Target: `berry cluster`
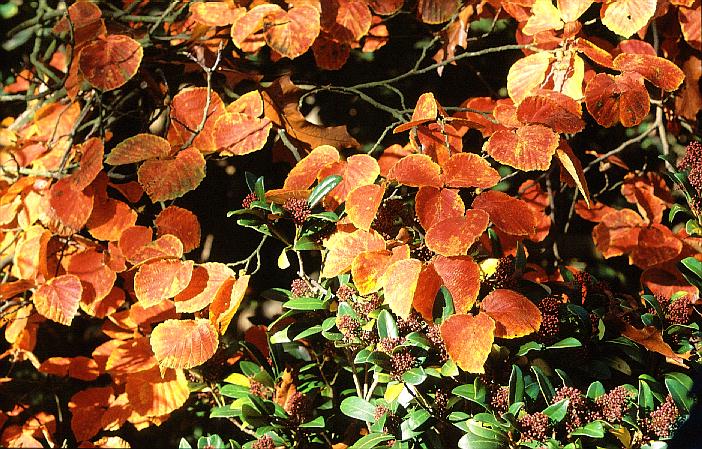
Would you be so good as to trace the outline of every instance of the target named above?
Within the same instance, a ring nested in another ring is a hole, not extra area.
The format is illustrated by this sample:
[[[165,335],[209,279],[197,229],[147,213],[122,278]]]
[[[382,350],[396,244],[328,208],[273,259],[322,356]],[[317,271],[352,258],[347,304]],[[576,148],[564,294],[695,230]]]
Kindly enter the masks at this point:
[[[307,201],[302,199],[290,198],[285,201],[283,205],[283,209],[292,215],[293,221],[296,225],[301,226],[307,219],[311,213],[311,210]]]
[[[415,356],[411,354],[408,349],[403,349],[393,353],[390,360],[391,364],[391,377],[396,380],[400,380],[403,374],[413,368],[417,365],[417,360]]]
[[[440,328],[437,324],[433,324],[428,326],[427,337],[437,351],[438,353],[440,362],[443,363],[448,360],[448,355],[446,345],[440,332]]]
[[[509,406],[509,388],[505,386],[500,386],[493,390],[490,399],[490,404],[494,411],[499,414],[503,414],[508,410]]]
[[[288,397],[284,408],[290,417],[290,421],[295,425],[303,424],[309,415],[311,410],[311,404],[309,399],[305,394],[295,391]]]
[[[314,294],[311,288],[307,282],[304,279],[298,278],[292,281],[290,290],[292,294],[296,297],[310,297]]]
[[[623,386],[618,386],[607,393],[596,398],[595,403],[598,409],[596,418],[604,419],[610,423],[615,423],[620,422],[625,413],[628,411],[631,404],[631,393]]]
[[[374,420],[377,421],[381,419],[385,414],[389,414],[391,410],[387,407],[382,405],[378,405],[375,407],[374,414]]]
[[[403,224],[409,224],[414,222],[414,213],[413,208],[406,205],[400,200],[393,199],[391,200],[386,200],[379,208],[373,223],[372,227],[383,236],[387,240],[395,238]]]
[[[388,354],[391,354],[394,349],[405,341],[405,337],[401,337],[395,338],[386,337],[380,339],[377,346],[379,350]]]
[[[678,163],[678,168],[682,170],[689,170],[688,179],[691,185],[696,189],[698,194],[702,193],[702,146],[699,142],[693,141],[687,146],[685,155]]]
[[[272,438],[268,435],[264,435],[252,444],[252,449],[275,449],[275,445]]]
[[[412,332],[423,332],[426,328],[426,323],[423,319],[417,312],[413,311],[408,317],[407,319],[400,318],[397,322],[398,329],[401,335],[406,335]]]
[[[343,315],[337,318],[337,326],[339,330],[343,335],[345,342],[352,342],[359,338],[361,329],[361,323],[356,319],[349,315]]]
[[[489,290],[504,288],[511,288],[515,286],[516,279],[515,278],[515,257],[511,255],[499,258],[495,271],[485,279],[484,284]]]
[[[271,391],[261,383],[255,380],[250,378],[249,381],[249,388],[252,395],[260,397],[260,398],[267,399],[271,396]]]
[[[448,414],[448,403],[450,398],[450,394],[445,390],[441,388],[438,388],[435,393],[433,408],[436,413],[439,417],[446,417]]]
[[[555,340],[560,330],[559,317],[559,310],[561,302],[560,296],[552,295],[543,298],[537,306],[542,314],[542,322],[536,337],[543,343],[549,343]]]
[[[247,194],[245,198],[242,201],[242,208],[248,209],[254,201],[258,200],[258,198],[255,193],[251,192],[252,193]]]
[[[690,323],[691,307],[690,295],[687,295],[672,301],[666,301],[665,313],[665,317],[670,323],[686,325]]]
[[[382,305],[382,300],[377,293],[372,293],[364,297],[357,297],[356,300],[353,304],[354,310],[359,314],[363,316],[368,316],[372,312],[377,309]]]
[[[565,426],[568,433],[584,425],[592,419],[595,410],[592,403],[585,397],[579,389],[572,387],[565,386],[558,389],[552,399],[552,403],[554,404],[564,399],[568,399],[569,401],[567,414],[565,420]]]
[[[346,302],[352,305],[354,295],[357,293],[355,289],[349,285],[343,284],[337,289],[336,294],[337,298],[341,301]]]
[[[650,416],[646,421],[646,427],[650,434],[657,436],[659,438],[670,438],[677,426],[680,415],[679,411],[671,395],[668,395],[663,403],[658,408],[651,412]]]
[[[547,439],[549,428],[549,417],[545,414],[541,412],[537,412],[532,414],[526,414],[519,419],[519,424],[522,440],[527,441],[535,441],[542,442]]]

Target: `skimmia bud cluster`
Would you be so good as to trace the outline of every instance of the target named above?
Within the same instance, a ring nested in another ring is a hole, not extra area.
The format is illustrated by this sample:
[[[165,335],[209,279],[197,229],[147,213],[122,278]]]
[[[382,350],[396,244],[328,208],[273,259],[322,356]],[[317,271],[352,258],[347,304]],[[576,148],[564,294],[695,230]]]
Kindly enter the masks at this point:
[[[599,417],[613,423],[618,423],[631,406],[632,397],[629,391],[623,386],[618,386],[607,393],[596,398],[595,403],[598,408]]]
[[[252,449],[275,449],[275,445],[273,440],[270,436],[266,435],[264,435],[252,444]]]
[[[565,420],[565,426],[568,433],[584,425],[591,420],[587,418],[591,416],[593,409],[591,402],[585,397],[579,389],[573,387],[565,386],[558,389],[552,399],[552,405],[564,399],[568,399],[569,401],[567,414]]]
[[[314,294],[309,284],[303,279],[297,278],[292,281],[290,290],[294,297],[309,297]]]
[[[311,213],[311,210],[307,201],[303,199],[289,198],[284,202],[283,207],[284,210],[291,214],[293,221],[296,225],[301,226],[307,219]]]
[[[538,332],[537,336],[542,342],[547,343],[553,342],[556,338],[560,330],[559,317],[559,310],[561,302],[561,297],[554,295],[544,297],[537,305],[542,315],[542,322]]]
[[[242,207],[247,209],[250,208],[252,203],[258,199],[255,193],[251,192],[252,193],[247,194],[245,198],[242,201]]]
[[[526,414],[519,419],[519,427],[522,439],[525,441],[533,441],[542,442],[547,439],[549,428],[549,417],[542,412],[536,412],[532,414]]]
[[[646,422],[649,433],[653,436],[660,438],[667,438],[671,437],[678,424],[680,413],[671,395],[668,395],[662,404],[652,412]]]

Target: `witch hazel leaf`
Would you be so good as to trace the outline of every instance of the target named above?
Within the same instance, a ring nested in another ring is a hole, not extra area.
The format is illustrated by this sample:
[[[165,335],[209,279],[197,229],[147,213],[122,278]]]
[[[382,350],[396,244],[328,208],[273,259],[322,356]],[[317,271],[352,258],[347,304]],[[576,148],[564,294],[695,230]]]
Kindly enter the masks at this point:
[[[464,255],[472,245],[482,234],[486,229],[489,221],[489,217],[487,213],[481,210],[474,210],[467,210],[465,216],[450,218],[435,223],[427,232],[425,238],[426,246],[435,253],[446,256],[457,256]]]
[[[419,188],[415,197],[415,212],[418,220],[422,227],[426,230],[439,221],[445,219],[464,216],[465,210],[465,205],[457,190],[451,189],[441,189],[433,187],[424,186]]]
[[[105,91],[113,90],[123,85],[135,75],[139,68],[143,55],[143,48],[136,40],[124,35],[110,35],[105,37],[100,37],[85,46],[80,52],[79,63],[80,70],[87,81],[96,88]]]
[[[138,179],[144,190],[153,202],[165,201],[177,198],[196,188],[205,177],[205,160],[201,152],[196,147],[190,147],[177,154],[174,158],[162,159],[151,159],[143,163],[138,170]]]
[[[642,122],[648,114],[650,107],[650,97],[644,85],[643,77],[635,72],[628,72],[615,76],[603,73],[596,74],[588,83],[585,92],[585,100],[588,112],[592,115],[599,125],[606,127],[613,126],[620,122],[625,127],[635,126]]]
[[[380,168],[377,162],[373,157],[363,154],[351,155],[346,161],[334,162],[320,169],[317,175],[320,181],[325,178],[331,175],[338,175],[342,177],[341,182],[325,196],[323,201],[326,208],[332,209],[343,203],[350,192],[354,189],[361,186],[372,184],[376,179],[380,173]]]
[[[353,260],[351,269],[352,277],[354,284],[360,295],[364,296],[379,290],[381,286],[380,282],[388,267],[391,263],[392,257],[392,252],[383,249],[375,251],[365,251],[357,255]]]
[[[656,11],[657,4],[656,0],[615,0],[603,4],[600,13],[602,24],[618,35],[628,38],[645,26],[654,15]]]
[[[514,291],[505,289],[496,289],[485,297],[481,303],[481,309],[491,317],[496,322],[495,333],[495,337],[506,338],[518,338],[532,333],[538,331],[541,324],[542,318],[541,313],[534,303],[524,296]]]
[[[193,268],[192,275],[188,286],[173,298],[176,311],[180,313],[193,313],[198,311],[209,305],[215,298],[218,291],[221,288],[225,281],[231,278],[235,278],[235,273],[229,268],[225,264],[213,262],[208,262]]]
[[[635,72],[641,75],[656,86],[666,91],[674,91],[680,86],[685,78],[684,72],[676,65],[672,62],[668,60],[654,55],[622,53],[615,58],[613,62],[613,68],[623,72]]]
[[[322,168],[334,162],[340,161],[341,157],[337,149],[330,145],[322,145],[315,148],[305,157],[296,164],[289,172],[283,185],[283,189],[288,190],[301,190],[308,189],[317,179],[317,175]]]
[[[368,231],[375,217],[379,207],[382,201],[385,189],[382,186],[374,184],[368,184],[353,189],[349,193],[346,199],[346,204],[345,209],[349,219],[357,228]]]
[[[562,169],[567,173],[566,178],[566,183],[571,186],[577,186],[585,201],[588,208],[590,207],[591,202],[589,189],[587,183],[581,163],[571,148],[565,140],[562,140],[556,151],[556,155],[561,165]]]
[[[438,110],[439,106],[432,93],[424,93],[419,97],[411,118],[409,122],[399,125],[392,131],[395,134],[405,131],[419,125],[436,120],[438,115]]]
[[[408,318],[412,309],[413,300],[422,267],[422,262],[415,259],[399,260],[388,267],[384,277],[384,293],[385,301],[389,306],[392,312],[404,319]]]
[[[82,287],[80,279],[76,276],[71,274],[66,274],[51,279],[37,289],[31,298],[38,313],[51,320],[69,326],[77,313],[82,293]]]
[[[413,308],[429,323],[433,323],[433,308],[436,297],[442,284],[442,280],[437,273],[433,264],[423,265],[419,275],[416,287],[412,301]]]
[[[377,232],[373,231],[356,230],[352,232],[337,232],[324,242],[324,246],[328,251],[325,259],[321,277],[330,278],[336,276],[349,270],[355,257],[359,254],[365,251],[375,251],[385,249],[385,241]]]
[[[458,153],[451,156],[441,167],[443,171],[443,182],[446,186],[458,188],[465,187],[489,188],[494,186],[499,182],[501,178],[498,172],[490,166],[489,162],[480,156],[472,153]]]
[[[473,306],[478,296],[480,288],[480,281],[481,271],[477,263],[469,256],[446,257],[438,256],[433,260],[432,264],[443,284],[451,295],[456,313],[467,313]]]
[[[152,134],[142,133],[126,139],[113,148],[105,160],[107,164],[115,166],[141,162],[149,159],[162,158],[168,157],[172,152],[171,146],[167,140],[161,137]]]
[[[492,158],[499,162],[524,171],[539,170],[546,170],[550,167],[552,157],[558,145],[559,137],[553,130],[542,125],[530,124],[521,127],[515,130],[500,130],[494,133],[485,144],[484,149]]]
[[[157,304],[165,299],[172,298],[185,289],[191,281],[193,270],[193,261],[187,261],[183,262],[179,260],[158,260],[146,264],[140,267],[134,278],[134,291],[137,298],[143,307],[149,307]]]
[[[154,222],[156,226],[158,236],[169,234],[175,235],[183,244],[183,251],[186,253],[191,251],[200,245],[201,233],[200,225],[197,216],[188,210],[177,206],[169,206],[159,213]]]
[[[209,319],[220,335],[224,335],[245,296],[249,284],[250,276],[245,275],[238,278],[229,278],[222,283],[210,305],[209,310]]]
[[[586,126],[582,118],[582,109],[579,103],[569,96],[558,92],[548,91],[544,91],[534,95],[526,97],[520,104],[517,109],[517,117],[522,123],[541,124],[551,128],[556,132],[574,134],[579,132]]]
[[[218,332],[208,319],[178,320],[171,319],[157,325],[152,332],[150,339],[151,347],[158,362],[161,367],[180,369],[187,369],[200,365],[212,357],[216,351],[219,343]]]
[[[485,211],[489,216],[493,224],[500,230],[508,234],[518,236],[526,236],[534,234],[537,224],[536,219],[529,206],[526,202],[497,191],[491,190],[481,193],[473,202],[473,208],[479,210]]]
[[[485,373],[484,365],[491,350],[494,339],[495,323],[487,314],[482,312],[477,315],[457,314],[449,317],[440,325],[440,332],[449,356],[462,370],[472,373]]]
[[[49,191],[49,209],[48,207],[49,228],[55,233],[63,236],[67,236],[80,231],[87,222],[93,210],[93,206],[94,196],[82,190],[69,178],[62,178],[52,185]]]
[[[388,179],[407,186],[416,187],[426,186],[440,188],[444,185],[441,178],[441,167],[433,161],[428,155],[414,154],[410,154],[397,161],[391,168],[388,174]]]
[[[269,47],[284,56],[293,59],[303,54],[310,48],[320,32],[320,14],[318,9],[313,6],[301,4],[285,12],[282,8],[274,9],[263,18],[264,37]]]
[[[207,154],[217,150],[217,145],[215,139],[215,127],[218,119],[226,114],[226,109],[224,103],[215,90],[209,90],[205,87],[193,87],[184,89],[174,96],[171,103],[170,116],[171,121],[167,136],[168,141],[176,150],[189,142],[196,130],[201,129],[192,141],[192,146],[196,147],[200,152]],[[206,104],[209,104],[206,114],[204,126],[200,129]]]

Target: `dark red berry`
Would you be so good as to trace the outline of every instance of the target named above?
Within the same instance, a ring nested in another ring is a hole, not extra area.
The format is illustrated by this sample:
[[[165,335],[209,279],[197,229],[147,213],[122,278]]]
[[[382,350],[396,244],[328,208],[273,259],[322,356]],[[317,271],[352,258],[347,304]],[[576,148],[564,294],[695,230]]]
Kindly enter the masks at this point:
[[[527,414],[519,419],[519,427],[521,434],[522,440],[527,441],[535,441],[544,442],[547,438],[549,427],[549,417],[545,414],[541,412],[537,412],[532,414]]]
[[[242,200],[242,207],[247,209],[251,207],[252,202],[258,200],[258,198],[255,193],[251,192]]]
[[[304,279],[299,278],[293,280],[291,284],[291,292],[294,296],[299,297],[309,297],[313,296],[313,292],[310,286]]]
[[[311,213],[311,210],[306,200],[294,198],[290,198],[285,201],[282,208],[292,215],[293,221],[296,225],[301,225],[304,223]]]

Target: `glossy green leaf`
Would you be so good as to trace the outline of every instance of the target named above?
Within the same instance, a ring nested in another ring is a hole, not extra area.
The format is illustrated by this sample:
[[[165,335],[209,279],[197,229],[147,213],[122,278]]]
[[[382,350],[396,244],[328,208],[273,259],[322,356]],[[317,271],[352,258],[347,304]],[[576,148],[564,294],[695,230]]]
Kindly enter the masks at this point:
[[[308,203],[311,208],[313,207],[320,201],[333,189],[342,181],[342,177],[338,175],[330,175],[320,181],[310,194],[308,198]]]
[[[382,310],[379,315],[376,322],[380,338],[396,338],[400,335],[395,321],[391,313],[386,310]]]
[[[522,370],[518,366],[513,364],[512,369],[509,380],[509,403],[513,404],[517,402],[521,402],[523,400],[524,392],[524,382]]]
[[[562,421],[565,417],[567,413],[569,404],[569,399],[563,399],[547,407],[543,412],[545,414],[554,421],[558,422]]]
[[[602,421],[594,421],[589,423],[582,427],[576,429],[569,435],[574,436],[585,436],[593,438],[603,438],[605,434],[605,430]]]
[[[351,396],[343,400],[340,406],[342,413],[347,416],[366,422],[371,422],[374,420],[375,408],[370,402],[355,396]]]
[[[391,434],[383,433],[371,433],[356,441],[349,449],[372,449],[377,447],[383,443],[390,440],[395,439]]]

